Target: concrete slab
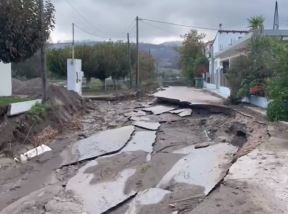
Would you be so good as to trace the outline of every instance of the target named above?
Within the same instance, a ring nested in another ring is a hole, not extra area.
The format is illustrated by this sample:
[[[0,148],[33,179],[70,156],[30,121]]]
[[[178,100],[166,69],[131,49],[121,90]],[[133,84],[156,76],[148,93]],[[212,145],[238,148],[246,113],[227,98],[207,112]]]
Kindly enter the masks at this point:
[[[153,144],[155,143],[156,139],[156,132],[150,131],[140,131],[136,132],[132,139],[129,141],[127,145],[121,152],[126,152],[143,151],[149,153],[147,157],[147,161],[150,161],[151,159],[151,154],[153,151]]]
[[[107,181],[97,182],[93,182],[94,175],[92,172],[88,172],[90,167],[91,168],[97,167],[98,164],[96,160],[90,162],[80,169],[76,176],[69,180],[66,187],[66,191],[72,191],[76,197],[80,199],[83,203],[84,212],[96,214],[101,214],[106,211],[114,207],[136,194],[136,192],[132,190],[126,194],[124,191],[127,180],[132,176],[133,176],[136,170],[134,169],[126,169],[121,172],[111,180]]]
[[[176,163],[172,169],[164,176],[157,186],[157,187],[165,189],[166,188],[173,184],[187,184],[195,186],[199,186],[204,188],[204,195],[210,194],[210,191],[219,183],[225,175],[233,159],[233,155],[237,152],[238,148],[228,144],[216,144],[212,146],[198,150],[192,150],[188,147],[190,154],[186,156]],[[185,150],[182,151],[185,153]]]
[[[157,105],[155,106],[143,109],[143,111],[150,112],[151,112],[156,115],[159,115],[173,110],[177,107],[162,105]]]
[[[8,113],[8,116],[15,116],[26,112],[32,109],[32,107],[36,105],[36,104],[40,104],[42,101],[39,99],[35,100],[34,100],[23,102],[21,102],[10,104],[10,109]]]
[[[224,100],[218,97],[214,96],[209,93],[204,91],[204,90],[187,87],[169,87],[164,89],[166,90],[160,91],[154,94],[154,97],[164,100],[174,101],[178,103],[183,103],[193,105],[205,105],[218,106],[222,106],[224,101]]]
[[[180,115],[178,116],[183,117],[190,116],[192,113],[192,109],[188,108],[184,108],[186,109],[181,109],[170,111],[170,113]]]
[[[140,211],[143,207],[151,205],[159,204],[165,197],[166,196],[172,192],[165,190],[157,188],[152,188],[147,190],[146,190],[139,193],[137,195],[130,204],[129,207],[129,209],[124,213],[127,214],[135,214],[140,213]]]
[[[131,121],[147,121],[145,122],[150,121],[151,121],[151,119],[147,117],[143,116],[139,117],[140,116],[133,116],[128,119]]]
[[[177,115],[181,116],[179,117],[185,117],[193,115],[192,114],[192,109],[186,109]]]
[[[134,126],[127,126],[121,128],[113,129],[101,132],[91,136],[87,138],[77,142],[67,149],[62,153],[63,161],[62,165],[67,165],[92,158],[96,158],[104,155],[119,151],[125,146],[131,137],[135,129]]]
[[[47,152],[51,151],[53,150],[49,147],[45,145],[42,145],[38,147],[28,151],[28,152],[25,153],[20,155],[20,158],[21,162],[25,162],[33,158],[41,155]]]
[[[160,128],[160,123],[156,122],[149,122],[141,121],[137,121],[133,123],[134,126],[145,129],[149,130],[156,131]]]

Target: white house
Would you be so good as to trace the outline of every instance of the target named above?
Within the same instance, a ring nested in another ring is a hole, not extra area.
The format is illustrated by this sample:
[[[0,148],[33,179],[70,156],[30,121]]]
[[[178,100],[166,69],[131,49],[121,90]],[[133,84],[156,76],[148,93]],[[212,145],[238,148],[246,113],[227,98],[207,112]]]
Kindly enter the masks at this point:
[[[10,62],[9,64],[5,64],[1,62],[0,63],[0,97],[7,96],[11,96],[12,94],[12,79],[11,66]]]
[[[208,44],[209,70],[209,75],[206,76],[205,87],[211,90],[217,90],[222,96],[226,98],[230,96],[230,91],[225,75],[229,67],[230,60],[232,57],[236,57],[239,53],[230,53],[227,55],[223,56],[220,54],[224,51],[233,47],[241,41],[249,35],[249,31],[231,30],[223,30],[221,24],[214,40]]]
[[[208,43],[207,44],[207,55],[209,59],[209,75],[206,75],[204,85],[207,89],[215,92],[225,98],[228,98],[230,95],[230,90],[225,75],[229,68],[231,64],[233,58],[246,54],[248,45],[253,35],[253,32],[246,31],[228,30],[223,30],[220,23],[219,29],[214,40]],[[276,0],[275,7],[273,29],[269,30],[265,30],[265,29],[261,32],[262,36],[275,37],[284,40],[288,40],[288,30],[279,30],[279,21],[278,4]],[[268,102],[266,98],[251,96],[249,101],[253,104],[261,107],[266,108],[268,104]]]

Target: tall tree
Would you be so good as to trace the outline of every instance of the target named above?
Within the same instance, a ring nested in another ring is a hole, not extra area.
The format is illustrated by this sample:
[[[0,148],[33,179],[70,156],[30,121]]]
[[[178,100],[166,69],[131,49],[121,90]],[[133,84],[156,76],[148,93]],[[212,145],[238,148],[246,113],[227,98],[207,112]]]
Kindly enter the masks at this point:
[[[42,0],[5,0],[0,2],[0,27],[1,31],[0,36],[0,61],[3,61],[5,63],[16,62],[20,62],[26,59],[31,57],[35,52],[41,48],[49,37],[51,31],[54,27],[55,21],[54,12],[55,10],[53,5],[50,0],[45,0],[42,8],[41,6]]]
[[[265,20],[263,16],[254,16],[248,19],[249,24],[249,28],[254,31],[262,31],[264,28],[264,22]]]
[[[203,70],[198,68],[208,65],[208,61],[206,57],[204,52],[205,46],[203,42],[204,34],[200,34],[199,35],[197,31],[192,31],[185,35],[184,34],[184,39],[182,48],[180,49],[182,69],[184,74],[188,79],[192,79],[196,76],[200,76],[199,70]]]

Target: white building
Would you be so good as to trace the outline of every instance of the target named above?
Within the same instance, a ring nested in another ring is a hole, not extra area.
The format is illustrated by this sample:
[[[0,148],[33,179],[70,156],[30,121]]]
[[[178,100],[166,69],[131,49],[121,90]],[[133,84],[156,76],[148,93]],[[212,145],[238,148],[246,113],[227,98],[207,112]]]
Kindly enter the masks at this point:
[[[239,56],[239,52],[234,53],[230,53],[227,55],[222,55],[222,53],[239,43],[244,38],[245,42],[248,34],[249,36],[249,31],[229,30],[223,30],[221,24],[214,40],[210,43],[208,43],[209,68],[209,74],[206,78],[205,86],[211,90],[217,90],[222,96],[226,98],[230,96],[230,91],[225,75],[229,67],[230,62],[231,58]]]
[[[5,64],[1,62],[0,63],[0,97],[7,96],[11,96],[12,94],[12,83],[11,64]]]

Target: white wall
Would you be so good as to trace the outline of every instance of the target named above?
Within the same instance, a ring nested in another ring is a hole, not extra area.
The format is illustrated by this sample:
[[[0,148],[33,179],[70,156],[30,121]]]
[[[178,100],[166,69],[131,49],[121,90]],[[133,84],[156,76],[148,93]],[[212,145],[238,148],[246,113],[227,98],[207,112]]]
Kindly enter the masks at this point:
[[[0,96],[11,96],[12,94],[12,81],[11,64],[5,64],[1,62],[0,63]]]
[[[213,92],[226,99],[230,96],[231,92],[231,90],[227,87],[222,87],[222,86],[218,88],[217,87],[215,84],[208,83],[204,82],[204,88],[205,88],[210,91]]]
[[[237,33],[232,32],[230,33],[222,32],[218,32],[216,36],[215,41],[213,45],[214,53],[214,55],[219,52],[223,51],[223,50],[228,48],[238,40],[246,35],[246,33]]]
[[[248,97],[246,97],[241,101],[246,102],[252,104],[252,105],[266,109],[268,108],[269,101],[268,100],[266,97],[261,97],[252,95]]]
[[[67,89],[71,91],[75,91],[77,93],[81,96],[82,94],[82,83],[83,77],[82,66],[82,62],[80,59],[76,59],[72,60],[73,59],[67,59]]]
[[[214,56],[218,53],[228,48],[234,44],[235,42],[244,37],[248,33],[232,32],[218,32],[214,41],[213,46],[213,56]],[[221,65],[221,59],[219,58],[214,58],[214,71],[211,69],[209,69],[210,74],[211,78],[213,76],[212,80],[211,84],[212,83],[216,84],[217,88],[220,89],[221,71],[220,73]]]

